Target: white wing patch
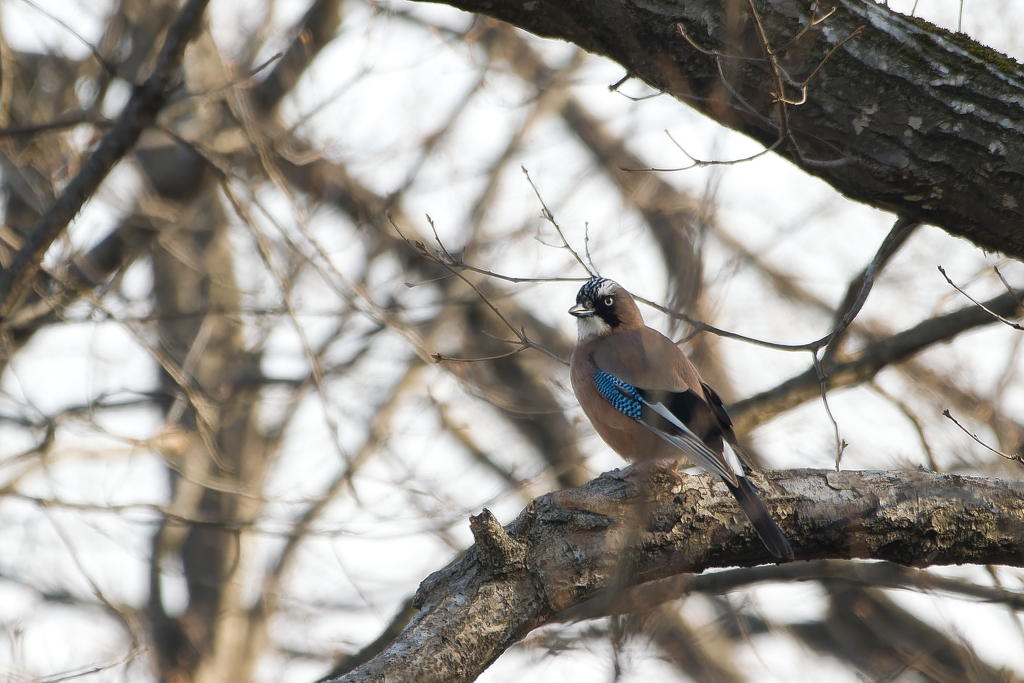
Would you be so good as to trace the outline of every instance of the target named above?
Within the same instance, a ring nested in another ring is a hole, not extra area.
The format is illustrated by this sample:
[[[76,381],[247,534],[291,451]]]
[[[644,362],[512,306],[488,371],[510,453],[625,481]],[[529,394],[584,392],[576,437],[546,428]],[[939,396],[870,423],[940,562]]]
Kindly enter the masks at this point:
[[[736,453],[729,443],[723,440],[723,454],[727,463],[737,476],[745,476],[742,464]]]
[[[667,433],[653,427],[642,420],[640,421],[645,427],[664,440],[674,445],[688,455],[697,465],[731,483],[735,482],[736,476],[745,476],[741,464],[734,451],[723,441],[725,455],[724,462],[722,457],[710,450],[704,442],[698,437],[670,411],[661,402],[654,404],[642,399],[643,403],[678,428],[683,433],[678,435]]]
[[[695,434],[670,411],[660,402],[656,404],[652,404],[645,400],[642,400],[645,404],[682,431],[694,438],[697,438]]]

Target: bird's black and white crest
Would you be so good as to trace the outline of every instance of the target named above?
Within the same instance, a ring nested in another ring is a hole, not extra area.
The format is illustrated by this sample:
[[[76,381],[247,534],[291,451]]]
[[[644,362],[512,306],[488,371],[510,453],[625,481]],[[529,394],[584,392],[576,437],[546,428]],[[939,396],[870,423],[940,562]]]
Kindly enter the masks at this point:
[[[611,294],[616,287],[621,287],[615,282],[605,278],[595,277],[584,284],[579,291],[576,299],[578,304],[582,304],[587,301],[594,303],[598,301],[604,296]]]
[[[620,318],[616,311],[616,301],[622,290],[621,286],[609,279],[597,277],[585,283],[578,292],[575,305],[569,312],[577,318],[578,332],[578,340],[581,342],[594,336],[602,336],[609,333],[621,323]]]

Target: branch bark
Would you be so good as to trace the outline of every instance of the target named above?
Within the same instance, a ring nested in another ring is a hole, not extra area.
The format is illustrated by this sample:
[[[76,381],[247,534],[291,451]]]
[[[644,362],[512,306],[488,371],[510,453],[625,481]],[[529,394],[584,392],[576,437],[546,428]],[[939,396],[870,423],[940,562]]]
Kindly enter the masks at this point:
[[[982,247],[1022,258],[1024,252],[1024,133],[1024,111],[1017,104],[1024,95],[1024,71],[1015,61],[963,36],[899,14],[871,0],[837,0],[834,14],[801,35],[812,19],[807,0],[783,0],[754,3],[765,41],[744,4],[717,0],[616,0],[600,3],[541,0],[526,3],[507,0],[447,0],[455,7],[501,19],[535,34],[565,40],[621,63],[628,73],[767,146],[777,145],[775,151],[851,198],[923,223],[935,224]],[[788,100],[800,100],[802,83],[808,78],[805,101],[797,104],[780,101],[779,81]],[[861,30],[857,37],[834,48]]]
[[[380,656],[338,679],[337,683],[374,680],[472,681],[504,651],[531,630],[555,618],[561,612],[599,596],[612,599],[621,591],[645,582],[713,567],[758,565],[772,560],[722,484],[705,475],[688,477],[674,494],[670,477],[658,477],[643,487],[602,476],[579,488],[551,493],[537,499],[504,530],[483,515],[472,525],[479,542],[459,562],[428,577],[421,585],[414,603],[421,609],[406,629]],[[836,472],[827,469],[763,473],[757,484],[762,496],[792,543],[799,559],[883,559],[911,566],[971,563],[1024,566],[1024,492],[1012,482],[923,472]]]

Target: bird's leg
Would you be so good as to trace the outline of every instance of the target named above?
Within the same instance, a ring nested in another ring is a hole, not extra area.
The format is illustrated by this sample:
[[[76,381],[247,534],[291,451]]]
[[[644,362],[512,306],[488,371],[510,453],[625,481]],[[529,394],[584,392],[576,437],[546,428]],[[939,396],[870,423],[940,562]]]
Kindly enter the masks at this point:
[[[668,461],[653,461],[649,466],[649,471],[665,474],[672,478],[674,482],[673,489],[674,492],[681,490],[684,481],[682,474],[677,470],[680,464],[680,460],[670,460]]]
[[[623,469],[617,468],[613,470],[601,473],[599,477],[627,481],[631,481],[636,474],[638,469],[633,464]]]

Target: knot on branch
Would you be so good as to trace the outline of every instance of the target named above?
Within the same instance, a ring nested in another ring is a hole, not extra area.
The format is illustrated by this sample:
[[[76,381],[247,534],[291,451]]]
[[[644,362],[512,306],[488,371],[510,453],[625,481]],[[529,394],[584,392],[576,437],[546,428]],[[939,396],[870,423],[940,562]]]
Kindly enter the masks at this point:
[[[481,564],[495,571],[502,573],[524,568],[526,563],[526,546],[509,535],[489,510],[484,508],[480,515],[470,517],[470,527],[475,540]]]

